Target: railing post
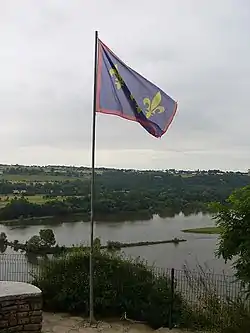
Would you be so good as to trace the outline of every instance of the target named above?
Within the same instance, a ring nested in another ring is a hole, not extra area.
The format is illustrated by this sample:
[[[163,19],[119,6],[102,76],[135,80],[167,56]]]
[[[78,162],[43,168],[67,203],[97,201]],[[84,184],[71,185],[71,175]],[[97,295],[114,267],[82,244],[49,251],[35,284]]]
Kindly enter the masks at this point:
[[[169,317],[169,329],[171,330],[173,327],[173,311],[174,295],[174,284],[175,272],[174,268],[171,269],[170,286],[170,300]]]

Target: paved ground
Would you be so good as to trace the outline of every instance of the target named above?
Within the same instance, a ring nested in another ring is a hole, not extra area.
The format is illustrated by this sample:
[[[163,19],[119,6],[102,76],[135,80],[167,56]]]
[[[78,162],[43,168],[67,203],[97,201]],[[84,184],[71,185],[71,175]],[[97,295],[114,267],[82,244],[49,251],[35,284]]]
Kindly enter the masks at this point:
[[[140,324],[133,324],[129,322],[113,322],[111,323],[99,322],[91,327],[89,325],[83,318],[79,317],[71,317],[65,314],[58,314],[44,313],[43,332],[46,333],[108,333],[146,333],[155,332],[163,333],[168,332],[177,333],[180,331],[174,330],[170,331],[167,329],[161,329],[154,331],[148,327],[144,325]]]

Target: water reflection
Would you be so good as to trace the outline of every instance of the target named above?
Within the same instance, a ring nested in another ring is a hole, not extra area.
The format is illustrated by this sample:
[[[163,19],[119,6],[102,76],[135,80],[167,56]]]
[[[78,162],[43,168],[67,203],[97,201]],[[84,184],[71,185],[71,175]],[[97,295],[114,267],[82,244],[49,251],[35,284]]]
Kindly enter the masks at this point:
[[[14,228],[22,229],[29,228],[29,226],[42,225],[47,225],[48,228],[52,226],[59,225],[66,223],[78,222],[80,221],[85,222],[89,222],[89,216],[85,214],[75,214],[69,215],[59,216],[51,218],[35,218],[14,220],[3,222],[1,222],[1,225],[8,226]],[[141,211],[139,212],[124,212],[117,214],[108,214],[102,215],[98,214],[94,217],[96,222],[123,222],[130,221],[130,222],[143,220],[144,221],[150,220],[153,218],[154,214],[149,211]],[[156,215],[162,218],[172,217],[173,218],[181,214],[187,217],[191,215],[197,215],[201,214],[205,215],[208,213],[192,208],[186,208],[182,210],[176,209],[167,208]]]

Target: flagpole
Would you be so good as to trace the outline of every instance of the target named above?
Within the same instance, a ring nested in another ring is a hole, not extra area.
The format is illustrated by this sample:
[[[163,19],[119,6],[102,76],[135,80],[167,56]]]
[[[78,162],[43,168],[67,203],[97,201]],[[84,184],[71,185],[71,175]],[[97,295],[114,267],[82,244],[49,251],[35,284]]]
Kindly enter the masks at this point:
[[[91,324],[95,321],[94,316],[94,303],[93,280],[93,254],[94,232],[94,193],[95,187],[94,189],[95,171],[95,150],[96,128],[96,97],[97,75],[98,51],[98,31],[95,31],[95,41],[94,62],[94,74],[93,97],[93,104],[92,127],[92,153],[91,176],[91,216],[90,223],[91,227],[90,234],[90,247],[89,268],[89,272],[90,270],[89,277],[89,318]]]

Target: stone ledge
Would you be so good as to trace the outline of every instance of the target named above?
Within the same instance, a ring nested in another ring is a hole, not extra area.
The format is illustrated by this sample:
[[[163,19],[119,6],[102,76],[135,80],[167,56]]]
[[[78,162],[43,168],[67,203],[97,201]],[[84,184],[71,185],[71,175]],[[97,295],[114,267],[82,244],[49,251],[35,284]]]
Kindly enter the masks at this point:
[[[18,282],[0,281],[0,299],[2,302],[5,298],[10,299],[14,298],[15,299],[21,299],[28,296],[30,297],[33,296],[40,296],[42,291],[38,288],[32,285],[26,283]]]
[[[22,332],[39,333],[41,332],[42,322],[42,292],[36,287],[29,284],[17,282],[10,282],[4,281],[0,283],[0,333]]]

